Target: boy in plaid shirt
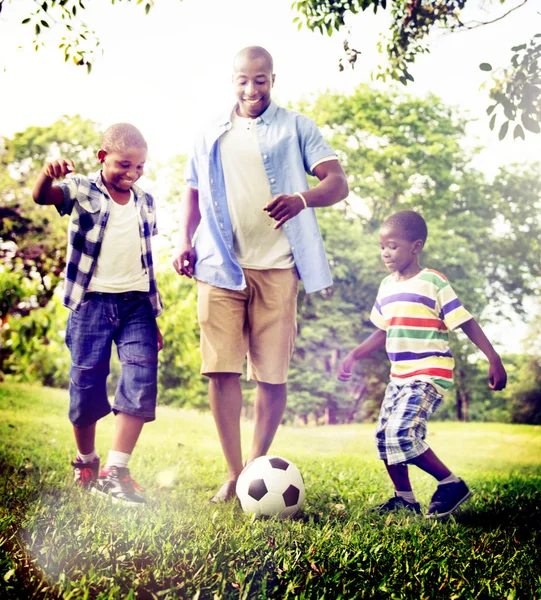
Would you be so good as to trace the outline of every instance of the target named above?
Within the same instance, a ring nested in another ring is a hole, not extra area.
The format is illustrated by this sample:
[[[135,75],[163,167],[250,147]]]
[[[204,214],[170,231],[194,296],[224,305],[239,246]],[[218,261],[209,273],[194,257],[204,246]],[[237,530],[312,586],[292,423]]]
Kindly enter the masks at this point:
[[[75,481],[82,486],[112,497],[113,501],[138,506],[146,502],[136,490],[142,489],[130,476],[128,463],[144,423],[155,419],[158,353],[163,345],[156,318],[162,311],[152,260],[151,237],[157,233],[154,199],[135,185],[143,173],[147,152],[147,144],[139,130],[126,122],[110,126],[103,134],[98,156],[103,169],[92,176],[74,175],[75,166],[71,160],[61,158],[45,165],[34,187],[33,196],[36,203],[55,206],[60,215],[70,215],[64,305],[70,309],[65,340],[71,352],[69,417],[73,425],[78,454],[73,464]],[[95,447],[96,422],[112,410],[115,415],[115,432],[105,468],[100,471],[100,462]],[[123,368],[112,408],[108,399],[106,385],[113,340]],[[60,178],[66,178],[60,183],[53,182]]]
[[[420,506],[413,493],[408,472],[408,465],[412,463],[438,480],[438,487],[431,500],[427,514],[428,518],[442,518],[448,516],[470,497],[471,493],[466,483],[447,468],[425,442],[427,421],[442,400],[444,391],[452,386],[454,361],[449,349],[448,331],[460,328],[489,360],[489,388],[500,391],[506,384],[506,373],[500,358],[476,321],[463,307],[445,277],[436,271],[421,268],[418,260],[427,238],[427,228],[424,219],[414,211],[399,211],[387,219],[380,228],[380,243],[382,259],[391,274],[382,281],[370,319],[379,329],[346,356],[339,368],[338,378],[344,382],[350,378],[355,362],[385,345],[391,364],[391,376],[379,414],[376,436],[378,452],[395,487],[395,495],[377,509],[384,512],[403,508],[420,514]]]

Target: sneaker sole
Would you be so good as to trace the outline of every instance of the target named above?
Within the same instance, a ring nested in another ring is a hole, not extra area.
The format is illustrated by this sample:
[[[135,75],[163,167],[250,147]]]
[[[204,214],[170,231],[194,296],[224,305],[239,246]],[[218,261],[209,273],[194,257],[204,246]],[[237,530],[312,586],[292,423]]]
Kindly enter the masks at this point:
[[[145,506],[147,502],[130,502],[129,500],[118,498],[112,495],[108,492],[104,492],[94,487],[91,488],[91,493],[97,494],[103,497],[110,498],[113,504],[122,504],[128,506]]]
[[[472,493],[469,489],[468,493],[456,503],[454,507],[444,513],[438,513],[436,512],[425,515],[427,519],[441,519],[446,517],[453,513],[455,510],[469,498],[471,497]]]

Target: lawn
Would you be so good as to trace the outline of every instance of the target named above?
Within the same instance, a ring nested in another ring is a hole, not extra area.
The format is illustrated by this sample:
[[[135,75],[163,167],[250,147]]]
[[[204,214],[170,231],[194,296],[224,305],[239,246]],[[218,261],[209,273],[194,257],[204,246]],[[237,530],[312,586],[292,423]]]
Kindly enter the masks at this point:
[[[304,475],[307,497],[299,514],[291,520],[255,520],[243,513],[237,503],[215,506],[206,502],[224,478],[225,468],[210,414],[160,407],[157,421],[146,426],[130,465],[133,476],[147,488],[148,505],[141,510],[122,507],[73,487],[69,462],[75,457],[65,391],[2,383],[0,393],[0,598],[137,598],[174,599],[264,598],[335,599],[373,598],[452,599],[465,598],[541,599],[541,429],[537,427],[493,424],[430,423],[429,444],[474,491],[473,498],[450,519],[437,523],[418,516],[396,515],[385,517],[370,511],[393,492],[380,462],[374,457],[373,424],[280,429],[271,452],[293,460]],[[415,491],[425,510],[434,490],[434,482],[422,472],[411,470]],[[102,420],[98,430],[98,450],[105,459],[112,435],[113,417]],[[251,435],[251,423],[244,422],[243,435],[246,447]]]

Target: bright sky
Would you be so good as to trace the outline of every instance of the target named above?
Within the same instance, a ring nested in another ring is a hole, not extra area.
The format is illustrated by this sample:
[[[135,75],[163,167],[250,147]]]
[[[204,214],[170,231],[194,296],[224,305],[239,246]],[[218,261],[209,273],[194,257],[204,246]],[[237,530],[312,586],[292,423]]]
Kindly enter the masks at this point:
[[[381,59],[375,48],[381,31],[386,30],[388,13],[381,12],[375,17],[371,11],[352,19],[352,45],[363,51],[354,71],[339,72],[337,66],[344,35],[323,36],[303,30],[298,33],[290,0],[162,0],[146,16],[142,6],[123,2],[112,5],[109,0],[87,2],[83,18],[98,34],[105,54],[95,62],[91,76],[84,69],[64,62],[55,30],[48,34],[46,47],[36,53],[32,47],[32,27],[19,24],[36,6],[32,0],[10,0],[0,15],[0,91],[1,95],[0,134],[9,136],[32,125],[47,126],[64,114],[80,114],[105,126],[118,121],[129,121],[140,128],[149,141],[150,158],[165,158],[188,150],[193,135],[203,121],[232,104],[231,65],[234,54],[244,46],[255,44],[265,46],[274,57],[277,77],[273,96],[280,104],[329,89],[348,93],[359,83],[368,82],[370,73]],[[487,148],[478,165],[492,174],[496,166],[507,162],[540,160],[541,136],[528,135],[526,141],[507,139],[499,143],[495,132],[490,132],[485,111],[489,103],[486,91],[480,91],[479,86],[490,77],[478,69],[479,63],[487,61],[495,66],[507,64],[510,58],[510,47],[527,40],[533,34],[541,31],[541,18],[538,1],[533,0],[499,23],[454,35],[435,34],[431,54],[419,57],[413,71],[416,81],[407,88],[412,94],[423,95],[431,91],[479,121],[470,127],[471,144],[478,135],[480,145]],[[498,16],[519,2],[508,0],[503,7],[497,1],[484,3],[488,10],[471,13],[470,17],[485,20]]]
[[[90,77],[85,69],[64,63],[54,29],[45,39],[47,46],[36,53],[32,47],[32,28],[19,24],[35,7],[33,0],[10,0],[0,15],[0,135],[10,136],[32,125],[47,126],[65,114],[93,119],[104,127],[125,120],[139,127],[149,142],[149,163],[187,152],[196,131],[206,119],[232,106],[231,67],[233,57],[242,47],[255,44],[265,46],[274,56],[276,79],[273,98],[283,104],[329,89],[348,94],[357,84],[370,82],[370,73],[382,59],[376,48],[381,32],[387,30],[389,15],[381,11],[376,17],[371,11],[351,19],[351,45],[362,51],[354,71],[339,72],[337,66],[344,37],[341,33],[330,37],[298,29],[293,23],[292,0],[159,0],[148,16],[135,2],[87,1],[83,18],[97,33],[105,54],[96,60]],[[419,56],[412,70],[416,81],[406,89],[412,94],[422,96],[431,91],[476,120],[468,129],[468,144],[485,147],[475,164],[492,176],[500,164],[541,161],[541,135],[527,134],[526,141],[513,141],[511,134],[500,143],[495,132],[490,132],[485,111],[490,102],[486,92],[479,89],[484,82],[490,83],[490,76],[477,68],[481,62],[490,62],[494,67],[507,65],[511,56],[510,48],[541,32],[540,0],[533,0],[498,23],[454,35],[434,34],[430,55]],[[505,3],[471,0],[470,4],[484,4],[486,9],[468,13],[468,19],[488,21],[521,2],[509,0]]]

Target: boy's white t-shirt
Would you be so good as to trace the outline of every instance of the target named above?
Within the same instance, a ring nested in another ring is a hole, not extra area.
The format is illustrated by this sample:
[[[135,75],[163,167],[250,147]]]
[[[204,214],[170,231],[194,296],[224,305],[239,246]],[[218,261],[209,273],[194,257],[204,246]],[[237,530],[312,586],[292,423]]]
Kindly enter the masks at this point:
[[[282,229],[273,229],[276,222],[262,208],[273,198],[258,145],[256,120],[240,117],[234,109],[232,116],[232,128],[220,138],[220,152],[223,169],[227,199],[234,239],[234,248],[240,267],[253,269],[292,268],[294,264],[292,253],[287,237]]]
[[[88,291],[111,293],[118,293],[130,291],[149,292],[149,276],[142,263],[141,254],[141,242],[139,232],[139,224],[133,192],[130,190],[130,199],[126,205],[120,205],[111,199],[111,204],[109,218],[103,235],[102,244],[95,269],[89,286]]]

